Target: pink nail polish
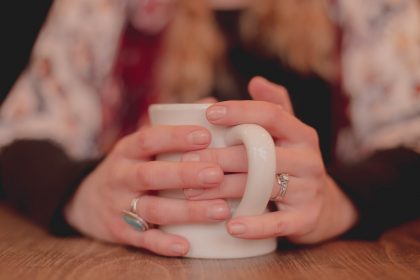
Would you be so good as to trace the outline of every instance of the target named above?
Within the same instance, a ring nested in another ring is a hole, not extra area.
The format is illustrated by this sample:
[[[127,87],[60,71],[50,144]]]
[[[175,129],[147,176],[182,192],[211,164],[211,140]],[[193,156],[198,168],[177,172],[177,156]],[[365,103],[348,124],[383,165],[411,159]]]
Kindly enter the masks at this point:
[[[205,184],[215,184],[221,182],[223,175],[220,169],[211,167],[203,170],[198,175],[201,182]]]
[[[246,226],[243,224],[235,223],[230,225],[229,226],[229,233],[233,235],[240,235],[245,233],[246,231]]]
[[[202,145],[207,144],[209,143],[211,139],[209,134],[207,131],[201,130],[191,132],[188,136],[188,140],[190,144],[197,145]]]
[[[216,121],[221,119],[226,116],[227,112],[227,111],[226,107],[222,106],[213,106],[208,109],[206,115],[208,120],[211,121]]]
[[[174,244],[172,244],[171,247],[172,252],[174,252],[176,254],[183,255],[187,253],[187,248],[184,244],[176,243]]]
[[[220,204],[218,205],[213,205],[208,208],[207,213],[207,217],[211,219],[218,220],[224,220],[228,218],[228,208],[224,205]]]

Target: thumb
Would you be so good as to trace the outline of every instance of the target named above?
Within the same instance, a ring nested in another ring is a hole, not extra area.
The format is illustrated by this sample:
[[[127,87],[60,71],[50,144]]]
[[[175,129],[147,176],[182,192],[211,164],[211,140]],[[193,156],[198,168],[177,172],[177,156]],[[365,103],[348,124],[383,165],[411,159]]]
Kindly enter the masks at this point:
[[[287,112],[293,114],[293,110],[292,106],[287,89],[280,85],[273,83],[262,77],[256,76],[251,79],[248,85],[248,89],[250,94],[254,100],[263,101],[269,102],[281,105]]]

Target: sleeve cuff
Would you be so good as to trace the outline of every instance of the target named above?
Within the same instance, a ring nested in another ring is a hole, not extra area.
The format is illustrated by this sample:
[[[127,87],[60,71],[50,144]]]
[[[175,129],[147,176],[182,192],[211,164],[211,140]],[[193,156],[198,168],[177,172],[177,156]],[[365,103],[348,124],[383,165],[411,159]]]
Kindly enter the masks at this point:
[[[100,163],[101,159],[78,161],[69,157],[59,145],[47,140],[18,140],[3,148],[0,154],[0,177],[5,199],[20,212],[34,222],[44,228],[49,232],[55,235],[61,236],[77,234],[77,231],[70,226],[66,221],[63,215],[63,208],[85,177]]]
[[[418,218],[420,215],[420,209],[418,202],[420,195],[420,189],[418,183],[420,180],[420,156],[415,152],[405,148],[395,148],[397,149],[386,150],[378,152],[363,161],[349,165],[341,164],[332,165],[329,169],[329,173],[332,177],[353,202],[359,211],[359,221],[356,226],[346,233],[343,237],[369,239],[377,239],[385,230],[411,220]]]

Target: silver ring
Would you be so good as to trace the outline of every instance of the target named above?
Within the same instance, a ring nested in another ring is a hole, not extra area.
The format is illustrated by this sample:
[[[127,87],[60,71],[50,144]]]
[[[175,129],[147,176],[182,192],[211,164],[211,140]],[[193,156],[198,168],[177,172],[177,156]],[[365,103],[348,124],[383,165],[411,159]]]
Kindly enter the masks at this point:
[[[137,198],[132,199],[130,205],[130,212],[135,213],[137,213],[137,203],[139,199],[139,197],[135,197]]]
[[[122,210],[123,214],[122,216],[123,220],[133,228],[138,231],[143,232],[149,229],[150,229],[150,224],[147,222],[137,214],[137,203],[139,199],[139,197],[135,197],[137,198],[132,199],[130,205],[130,209],[128,210]]]
[[[283,200],[286,194],[288,186],[289,179],[289,175],[286,173],[279,173],[281,174],[276,174],[276,179],[279,186],[279,190],[277,194],[270,199],[272,201],[278,202]]]

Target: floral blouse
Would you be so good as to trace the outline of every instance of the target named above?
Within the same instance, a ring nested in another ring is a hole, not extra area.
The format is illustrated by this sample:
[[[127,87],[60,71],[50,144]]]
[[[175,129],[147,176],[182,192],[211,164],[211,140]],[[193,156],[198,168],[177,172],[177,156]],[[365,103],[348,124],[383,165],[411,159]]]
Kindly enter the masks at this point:
[[[119,37],[125,22],[126,0],[56,0],[33,50],[31,62],[16,83],[0,109],[0,146],[5,146],[17,139],[49,139],[61,144],[70,156],[77,159],[93,158],[103,153],[98,145],[103,119],[102,102],[112,102],[119,97],[107,90],[107,95],[102,94],[113,65]],[[343,160],[350,161],[360,159],[377,150],[405,146],[420,152],[420,0],[336,0],[331,6],[331,14],[342,31],[343,37],[341,53],[341,77],[343,89],[349,100],[347,113],[351,126],[341,129],[338,139],[337,153]]]
[[[342,73],[343,87],[350,100],[348,113],[352,126],[341,131],[338,142],[338,154],[348,159],[356,159],[375,150],[406,146],[420,152],[420,1],[414,0],[373,0],[369,1],[359,0],[340,0],[337,13],[338,22],[344,32],[342,56]]]

